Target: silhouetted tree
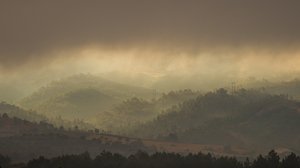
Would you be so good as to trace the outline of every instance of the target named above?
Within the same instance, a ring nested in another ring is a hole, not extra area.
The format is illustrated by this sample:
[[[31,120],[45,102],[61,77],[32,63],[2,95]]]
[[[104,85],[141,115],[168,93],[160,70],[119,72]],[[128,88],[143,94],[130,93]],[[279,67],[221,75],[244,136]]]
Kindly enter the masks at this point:
[[[280,164],[280,158],[278,154],[273,150],[271,150],[268,155],[267,157],[268,167],[271,168],[279,168]]]
[[[281,168],[299,168],[300,166],[300,157],[293,153],[291,153],[291,154],[287,156],[284,158],[283,159],[281,164]]]
[[[174,153],[158,152],[151,155],[145,152],[140,151],[127,157],[125,157],[119,154],[114,154],[110,152],[104,151],[93,159],[90,156],[87,152],[77,155],[67,155],[56,157],[51,159],[47,159],[43,157],[39,157],[38,159],[34,159],[28,162],[26,168],[56,168],[60,167],[65,168],[277,168],[299,168],[300,164],[299,156],[297,156],[293,153],[287,156],[281,161],[277,153],[272,150],[265,156],[260,155],[251,163],[248,158],[244,161],[240,161],[233,157],[224,156],[218,157],[214,156],[210,154],[201,154],[203,153],[194,154],[182,155]]]
[[[0,155],[0,168],[3,167],[1,168],[5,168],[9,166],[11,161],[11,159],[10,158],[6,156]]]
[[[7,113],[3,113],[2,118],[9,118]]]

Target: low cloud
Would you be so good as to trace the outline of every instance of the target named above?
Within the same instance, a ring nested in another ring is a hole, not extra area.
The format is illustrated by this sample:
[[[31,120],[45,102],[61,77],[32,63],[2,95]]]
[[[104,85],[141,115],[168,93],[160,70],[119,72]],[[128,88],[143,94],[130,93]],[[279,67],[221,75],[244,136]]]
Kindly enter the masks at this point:
[[[0,1],[0,20],[1,24],[0,35],[0,63],[1,71],[7,71],[34,64],[42,66],[59,57],[68,57],[64,55],[59,55],[54,53],[92,46],[114,50],[119,49],[146,49],[161,50],[165,52],[185,52],[192,56],[204,51],[214,52],[225,49],[231,51],[247,48],[254,50],[263,49],[275,52],[289,52],[299,48],[300,36],[300,23],[298,17],[300,13],[299,8],[300,2],[296,0],[281,1],[277,0],[268,0],[264,1],[256,0],[247,1],[233,0],[224,1],[208,0],[190,0],[186,1],[176,0],[157,1],[135,0],[118,1],[114,0],[106,1],[99,1],[91,0],[85,1],[73,0],[51,1],[41,1],[31,0],[26,2],[16,1]]]

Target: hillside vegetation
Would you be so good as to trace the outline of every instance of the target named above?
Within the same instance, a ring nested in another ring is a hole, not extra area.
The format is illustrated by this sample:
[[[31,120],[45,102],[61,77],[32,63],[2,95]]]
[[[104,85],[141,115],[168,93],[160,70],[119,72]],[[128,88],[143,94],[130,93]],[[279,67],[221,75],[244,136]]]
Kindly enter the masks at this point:
[[[171,108],[182,102],[187,100],[192,99],[200,95],[200,92],[189,90],[181,90],[177,91],[172,91],[168,93],[164,93],[156,99],[146,99],[135,97],[125,100],[121,103],[114,105],[112,109],[96,116],[93,123],[105,130],[107,130],[115,133],[122,134],[126,133],[130,129],[151,121],[161,114],[168,113],[167,109]]]
[[[201,93],[189,90],[173,91],[161,94],[153,90],[116,83],[93,75],[77,75],[51,83],[47,86],[43,87],[31,95],[20,101],[19,103],[22,108],[31,109],[42,115],[60,122],[64,120],[68,121],[81,120],[105,131],[123,134],[128,127],[133,127],[141,123],[149,122],[167,109],[185,100],[197,97]]]
[[[9,104],[5,102],[0,102],[0,115],[6,114],[12,117],[16,117],[30,121],[41,121],[46,120],[48,119],[44,116],[33,111],[27,110],[25,110],[17,106],[10,104]]]
[[[299,101],[300,99],[300,80],[296,78],[292,80],[282,81],[276,81],[278,82],[271,81],[265,80],[267,79],[260,80],[253,78],[251,78],[243,82],[242,86],[249,89],[254,88],[260,90],[261,90],[270,94],[280,94],[287,95],[288,97]],[[240,86],[238,81],[235,85]]]
[[[137,151],[138,150],[144,150],[151,151],[146,147],[137,139],[131,139],[124,137],[119,137],[115,140],[112,138],[117,137],[112,135],[102,136],[105,134],[99,134],[99,130],[95,129],[96,130],[85,131],[81,130],[77,127],[70,129],[66,129],[62,127],[56,127],[52,124],[43,121],[39,122],[32,122],[14,117],[9,117],[5,112],[0,118],[0,149],[1,153],[12,158],[17,162],[24,161],[43,155],[49,157],[54,157],[63,154],[75,154],[88,151],[94,156],[103,150],[122,153],[122,154],[127,155]],[[1,154],[0,156],[0,162],[1,160]]]
[[[20,101],[19,104],[23,107],[29,109],[35,109],[33,110],[42,109],[39,112],[43,113],[46,108],[42,108],[48,104],[54,104],[58,101],[62,101],[61,103],[65,103],[63,101],[71,101],[68,103],[79,105],[78,102],[80,101],[84,102],[97,101],[98,98],[103,99],[106,97],[110,97],[109,101],[116,100],[121,100],[132,97],[138,95],[141,97],[148,97],[152,96],[153,91],[149,89],[121,84],[107,80],[97,76],[80,74],[82,75],[77,75],[66,78],[53,82],[46,86],[41,88],[29,96]],[[103,103],[103,109],[110,104],[104,105],[108,102]],[[87,100],[84,98],[88,98]]]
[[[300,103],[289,99],[283,95],[272,95],[259,91],[242,89],[230,95],[225,89],[220,89],[214,92],[210,92],[202,96],[184,102],[178,106],[169,109],[167,113],[160,115],[152,121],[141,125],[128,134],[132,135],[147,138],[166,139],[176,141],[181,141],[198,143],[227,145],[228,146],[235,145],[249,147],[254,149],[265,148],[285,147],[299,150],[300,137],[298,133],[300,126]]]
[[[69,124],[71,128],[81,125],[80,128],[91,129],[98,128],[102,131],[107,132],[134,137],[194,143],[224,145],[230,150],[230,146],[252,147],[256,149],[285,148],[294,150],[299,150],[300,138],[297,131],[300,126],[300,121],[299,104],[295,98],[291,93],[298,94],[298,82],[297,80],[286,83],[278,84],[268,84],[265,88],[255,87],[260,89],[247,89],[234,90],[229,93],[226,89],[221,89],[203,94],[197,91],[186,90],[174,91],[167,93],[157,93],[152,90],[115,83],[92,75],[78,75],[51,83],[20,102],[22,107],[35,110],[39,115],[46,116],[53,123],[63,123],[68,120],[72,122],[75,121],[79,124]],[[264,144],[264,142],[273,139],[270,143]],[[55,124],[56,126],[67,124]]]

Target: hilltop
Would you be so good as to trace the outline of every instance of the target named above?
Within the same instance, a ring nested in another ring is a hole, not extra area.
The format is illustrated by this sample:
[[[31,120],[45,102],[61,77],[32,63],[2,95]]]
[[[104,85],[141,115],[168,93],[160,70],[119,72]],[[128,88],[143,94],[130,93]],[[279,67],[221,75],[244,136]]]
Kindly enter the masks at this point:
[[[18,103],[22,108],[37,111],[38,114],[41,114],[50,118],[61,118],[65,120],[83,120],[91,123],[91,120],[94,120],[95,116],[103,114],[112,109],[114,105],[120,104],[124,100],[135,96],[136,95],[143,98],[151,98],[153,95],[153,91],[149,89],[122,84],[110,81],[97,76],[91,75],[80,74],[49,83],[48,85],[41,88],[29,96],[23,99]]]

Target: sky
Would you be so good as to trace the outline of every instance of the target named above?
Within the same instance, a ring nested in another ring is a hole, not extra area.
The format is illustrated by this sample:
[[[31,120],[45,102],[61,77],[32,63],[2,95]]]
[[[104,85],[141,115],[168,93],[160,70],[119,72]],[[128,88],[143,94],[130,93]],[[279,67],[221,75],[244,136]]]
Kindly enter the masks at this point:
[[[62,0],[58,1],[34,0],[23,1],[11,0],[0,0],[0,80],[8,86],[10,82],[29,81],[34,81],[37,86],[46,81],[65,76],[78,73],[96,73],[122,81],[140,81],[141,85],[150,86],[165,85],[179,78],[184,80],[181,87],[188,87],[193,86],[193,79],[200,80],[205,80],[207,84],[217,83],[219,78],[227,78],[228,81],[243,77],[254,77],[265,78],[278,77],[296,74],[300,71],[300,18],[300,0],[294,0],[174,0]]]

